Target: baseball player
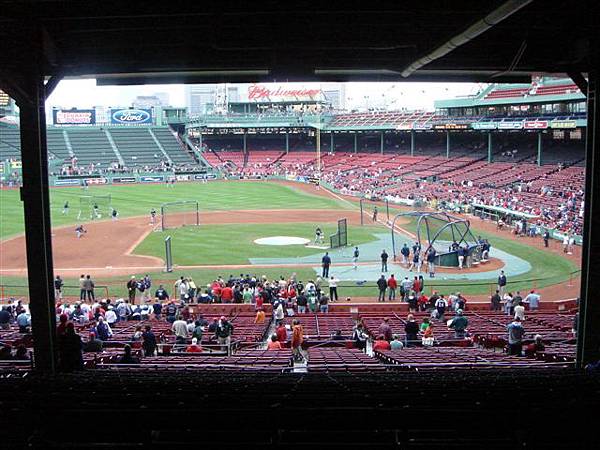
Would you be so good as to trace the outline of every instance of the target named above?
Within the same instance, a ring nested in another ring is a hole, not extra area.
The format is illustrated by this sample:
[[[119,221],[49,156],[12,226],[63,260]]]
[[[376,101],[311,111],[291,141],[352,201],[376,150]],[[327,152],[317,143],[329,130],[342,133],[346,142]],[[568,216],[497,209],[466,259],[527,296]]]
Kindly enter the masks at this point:
[[[70,202],[66,201],[63,207],[62,213],[63,215],[67,215],[69,210],[69,203]]]
[[[378,210],[377,206],[375,206],[373,210],[372,221],[373,222],[377,222]]]
[[[153,207],[150,212],[150,224],[153,225],[155,224],[156,220],[156,211]]]
[[[323,242],[323,233],[320,227],[317,227],[315,231],[315,245],[324,243]]]
[[[355,247],[353,254],[353,266],[354,270],[357,270],[357,264],[359,256],[359,248],[357,247]]]
[[[97,203],[94,203],[93,208],[93,217],[91,218],[96,219],[101,218],[101,214],[99,212],[99,208]]]
[[[112,220],[115,221],[117,220],[118,214],[117,210],[113,208],[110,209],[112,209],[111,214]]]
[[[87,230],[84,229],[83,225],[78,225],[75,230],[77,238],[79,239],[80,238],[85,234],[87,233]]]

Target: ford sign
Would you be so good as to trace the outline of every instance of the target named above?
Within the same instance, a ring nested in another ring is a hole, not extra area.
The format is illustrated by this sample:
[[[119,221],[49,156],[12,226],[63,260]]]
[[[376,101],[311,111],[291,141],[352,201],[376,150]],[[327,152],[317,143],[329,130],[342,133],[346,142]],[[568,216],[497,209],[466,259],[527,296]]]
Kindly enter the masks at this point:
[[[120,109],[118,110],[111,110],[111,123],[116,124],[148,124],[152,123],[152,116],[150,110],[142,109]]]

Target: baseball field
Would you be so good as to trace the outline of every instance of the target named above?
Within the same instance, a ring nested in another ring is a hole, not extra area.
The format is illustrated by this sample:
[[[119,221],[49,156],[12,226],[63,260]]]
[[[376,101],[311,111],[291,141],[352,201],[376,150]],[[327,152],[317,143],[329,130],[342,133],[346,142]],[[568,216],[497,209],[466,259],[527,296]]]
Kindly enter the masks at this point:
[[[331,250],[333,264],[331,272],[342,280],[340,290],[341,297],[365,298],[376,296],[375,282],[380,274],[379,255],[384,248],[391,254],[390,233],[385,215],[380,212],[379,221],[361,226],[358,202],[310,185],[287,182],[245,181],[217,181],[208,183],[177,183],[172,188],[161,184],[110,186],[92,186],[85,191],[80,188],[51,188],[51,202],[55,274],[61,275],[74,292],[80,273],[89,273],[110,296],[121,296],[125,293],[124,285],[129,276],[149,273],[156,282],[172,283],[180,276],[191,276],[200,287],[218,276],[245,273],[276,278],[294,273],[302,280],[314,279],[319,273],[320,260],[326,249],[312,246],[316,227],[321,227],[326,238],[337,230],[337,220],[344,218],[348,221],[348,247]],[[447,293],[458,291],[468,295],[486,297],[493,286],[500,268],[508,273],[510,290],[544,288],[545,295],[573,297],[577,295],[578,255],[562,255],[558,242],[544,250],[536,238],[514,238],[506,232],[499,233],[488,223],[472,219],[473,232],[491,240],[493,260],[489,266],[463,271],[440,271],[434,280],[426,278],[426,287]],[[16,190],[0,190],[0,282],[6,295],[26,295],[26,272],[23,209]],[[161,231],[159,226],[150,224],[150,209],[160,211],[161,204],[187,200],[198,201],[200,226],[188,226]],[[108,210],[101,209],[101,216],[91,221],[87,209],[82,219],[78,219],[81,196],[107,196],[118,213],[117,220],[112,221]],[[400,220],[396,240],[410,243],[415,229],[414,220]],[[174,267],[173,273],[164,273],[164,239],[171,235]],[[265,245],[255,242],[260,239],[281,237],[309,240],[309,244]],[[361,251],[357,270],[352,267],[352,249],[358,245]],[[399,264],[392,264],[391,270],[399,276],[410,275]],[[81,223],[87,231],[79,240],[76,236],[75,227]],[[64,204],[69,201],[69,212],[63,213]]]

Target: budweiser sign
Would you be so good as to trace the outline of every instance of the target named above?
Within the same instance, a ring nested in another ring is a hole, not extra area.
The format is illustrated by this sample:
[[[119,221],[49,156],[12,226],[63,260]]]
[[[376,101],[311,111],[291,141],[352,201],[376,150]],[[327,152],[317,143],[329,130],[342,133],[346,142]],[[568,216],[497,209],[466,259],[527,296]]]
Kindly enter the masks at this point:
[[[261,85],[251,85],[248,89],[248,100],[270,99],[293,98],[297,99],[300,98],[308,98],[312,99],[322,93],[321,89],[290,89],[279,87],[271,89]]]

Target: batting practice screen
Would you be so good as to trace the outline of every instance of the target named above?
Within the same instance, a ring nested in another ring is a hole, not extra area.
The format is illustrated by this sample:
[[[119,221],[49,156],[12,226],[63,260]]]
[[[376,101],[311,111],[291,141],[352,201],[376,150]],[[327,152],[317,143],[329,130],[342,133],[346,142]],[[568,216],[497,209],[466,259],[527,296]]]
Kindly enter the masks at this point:
[[[195,226],[199,225],[199,205],[197,201],[193,200],[183,201],[166,203],[161,206],[161,226],[162,230],[170,229],[193,225]]]
[[[335,248],[348,245],[347,223],[347,219],[339,219],[338,222],[338,228],[337,233],[330,236],[330,247]]]

